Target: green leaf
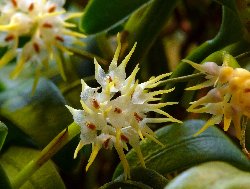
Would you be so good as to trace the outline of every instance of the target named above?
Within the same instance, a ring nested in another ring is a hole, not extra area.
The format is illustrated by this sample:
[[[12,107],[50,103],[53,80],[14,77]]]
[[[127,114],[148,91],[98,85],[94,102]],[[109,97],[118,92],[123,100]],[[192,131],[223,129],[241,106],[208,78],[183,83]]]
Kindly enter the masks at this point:
[[[173,11],[179,2],[178,0],[152,0],[149,4],[144,10],[141,9],[131,16],[125,26],[125,30],[127,34],[128,42],[128,46],[127,50],[132,48],[135,42],[137,42],[137,46],[135,52],[134,52],[126,69],[131,73],[138,62],[143,64],[143,60],[156,40],[160,33],[166,25],[166,23],[172,14]],[[157,66],[161,66],[157,64]]]
[[[4,170],[1,165],[0,163],[0,188],[3,189],[11,189],[11,185],[9,179],[6,174]]]
[[[126,189],[154,189],[142,183],[134,181],[119,181],[117,182],[111,182],[106,184],[99,188],[100,189],[119,189],[117,188]]]
[[[209,162],[189,169],[178,176],[167,185],[165,189],[196,189],[249,189],[250,183],[250,172],[244,172],[226,163],[222,162]]]
[[[6,125],[0,121],[0,152],[1,150],[7,135],[8,131],[8,129]]]
[[[236,2],[235,1],[225,0],[215,0],[216,2],[220,4],[225,6],[226,7],[230,9],[236,13],[237,13],[236,8]]]
[[[147,168],[152,169],[163,175],[173,172],[183,170],[206,161],[216,161],[216,160],[228,162],[243,170],[250,170],[250,162],[241,151],[227,136],[214,126],[209,128],[204,132],[196,137],[192,136],[204,125],[205,122],[200,120],[191,120],[180,124],[175,123],[164,127],[158,130],[156,133],[157,138],[165,145],[165,147],[155,144],[153,141],[145,139],[141,144],[141,148]],[[138,167],[140,164],[136,154],[134,150],[131,150],[126,156],[131,167]],[[112,179],[114,179],[123,173],[123,169],[120,163],[116,169]]]
[[[11,183],[13,181],[15,177],[23,167],[39,154],[39,151],[30,148],[16,147],[12,146],[2,155],[0,161],[9,178]],[[65,189],[65,186],[52,161],[49,161],[41,167],[36,173],[32,175],[28,181],[20,188],[23,189],[36,189],[40,188],[53,189],[55,188],[60,189]]]
[[[129,178],[133,181],[135,181],[143,183],[153,188],[155,188],[159,189],[163,188],[168,184],[168,180],[164,177],[155,171],[150,169],[141,167],[137,167],[137,168],[132,169],[130,175],[131,173],[131,178]],[[115,180],[115,182],[124,180],[124,175],[122,175]]]
[[[31,93],[33,80],[28,80],[15,88],[12,88],[1,93],[0,94],[0,115],[14,124],[30,137],[41,147],[43,147],[50,141],[62,130],[69,124],[71,123],[72,119],[71,115],[65,107],[65,101],[61,93],[55,85],[50,81],[46,79],[41,78],[35,92],[33,96]]]
[[[127,1],[121,0],[91,0],[88,4],[85,10],[81,20],[81,26],[80,26],[84,33],[88,34],[92,34],[97,33],[111,27],[112,26],[128,16],[134,11],[144,4],[148,2],[150,0],[125,0]]]

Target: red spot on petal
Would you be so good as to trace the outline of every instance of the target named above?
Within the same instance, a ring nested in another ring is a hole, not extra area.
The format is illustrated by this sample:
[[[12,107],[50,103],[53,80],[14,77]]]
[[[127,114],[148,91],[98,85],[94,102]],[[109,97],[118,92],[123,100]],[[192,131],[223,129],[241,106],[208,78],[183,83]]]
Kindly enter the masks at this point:
[[[129,140],[125,135],[121,134],[121,136],[120,136],[122,141],[123,141],[127,143],[129,142]]]
[[[45,28],[52,28],[54,26],[51,24],[46,22],[46,24],[45,22],[42,26]]]
[[[134,116],[137,122],[139,122],[143,120],[144,119],[140,116],[135,112],[134,111]]]
[[[246,88],[244,91],[244,93],[249,93],[250,92],[250,88]]]
[[[38,44],[37,43],[33,43],[33,47],[37,54],[38,53],[40,52],[40,48]]]
[[[28,9],[30,12],[34,9],[34,3],[31,3]]]
[[[53,5],[49,7],[48,12],[51,13],[55,11],[56,7],[57,6]]]
[[[122,113],[122,110],[121,109],[116,107],[114,110],[114,112],[118,113],[118,114]]]
[[[112,76],[108,76],[108,79],[109,83],[113,81],[111,77]]]
[[[61,42],[64,42],[64,39],[60,36],[55,36],[55,39]]]
[[[92,104],[94,108],[99,109],[100,107],[100,106],[97,100],[96,99],[92,99]]]
[[[86,125],[89,129],[94,130],[96,129],[96,126],[92,123],[86,123]]]
[[[106,139],[103,143],[103,147],[106,149],[108,149],[108,145],[109,145],[110,138]]]
[[[17,8],[17,1],[15,0],[11,0],[11,1],[15,8],[16,6]]]
[[[7,42],[8,42],[14,39],[14,35],[9,35],[7,36],[6,36],[4,40]]]

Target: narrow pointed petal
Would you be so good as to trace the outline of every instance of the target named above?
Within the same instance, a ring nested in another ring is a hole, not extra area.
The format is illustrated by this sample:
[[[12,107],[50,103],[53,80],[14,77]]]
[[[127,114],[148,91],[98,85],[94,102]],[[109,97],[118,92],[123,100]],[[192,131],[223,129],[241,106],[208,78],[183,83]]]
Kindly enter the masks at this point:
[[[189,64],[196,69],[202,72],[204,72],[204,70],[201,64],[198,64],[186,59],[184,59],[181,61]]]
[[[136,152],[140,162],[143,167],[147,167],[145,165],[145,163],[141,150],[139,145],[137,146],[133,146],[133,148]]]
[[[235,128],[236,136],[240,141],[241,137],[241,117],[240,113],[235,113],[235,115],[234,113],[232,117],[233,123]]]
[[[200,84],[190,87],[189,87],[184,90],[197,90],[211,86],[215,85],[214,84],[214,82],[210,80],[208,80]]]
[[[0,60],[0,68],[1,68],[11,61],[11,60],[15,58],[16,54],[16,49],[12,49],[14,50],[10,50],[6,52]]]
[[[199,131],[194,134],[194,136],[196,136],[200,134],[205,131],[208,127],[213,125],[216,124],[220,123],[222,119],[222,117],[220,114],[219,116],[215,116],[209,119],[205,124]]]
[[[125,180],[127,180],[127,178],[130,178],[130,168],[127,160],[122,147],[120,143],[122,142],[120,140],[121,130],[118,128],[116,132],[116,138],[115,147],[116,149],[122,164],[124,169]]]
[[[134,51],[137,44],[138,43],[135,43],[129,53],[124,59],[120,65],[118,66],[121,67],[125,68]]]
[[[66,75],[64,69],[64,67],[61,56],[57,50],[53,49],[53,54],[56,61],[56,63],[59,69],[59,71],[64,81],[67,81]]]
[[[98,83],[102,86],[105,84],[106,75],[104,71],[98,63],[96,59],[94,59],[95,69],[95,77]]]
[[[121,41],[120,37],[121,39],[120,34],[119,32],[117,35],[117,46],[113,59],[110,64],[109,69],[110,70],[115,70],[113,69],[117,68],[117,64],[121,48]]]
[[[164,94],[174,91],[175,88],[171,88],[171,89],[164,90],[160,90],[153,92],[148,93],[153,96],[159,95],[160,94]]]
[[[14,70],[11,72],[10,76],[13,80],[14,79],[17,77],[18,77],[18,76],[23,69],[24,66],[26,61],[25,62],[25,57],[23,56],[21,56],[18,62],[17,63],[17,64]]]
[[[92,152],[88,161],[88,163],[86,167],[86,171],[88,171],[89,168],[95,159],[101,147],[97,144],[93,144],[92,147]]]
[[[156,143],[163,147],[165,147],[165,145],[158,140],[153,136],[147,133],[144,133],[145,136]]]
[[[90,114],[94,112],[81,100],[80,99],[80,104],[81,102],[82,107],[86,112]]]
[[[80,141],[77,146],[74,152],[74,154],[73,158],[76,159],[78,152],[83,148],[84,144],[81,140]]]

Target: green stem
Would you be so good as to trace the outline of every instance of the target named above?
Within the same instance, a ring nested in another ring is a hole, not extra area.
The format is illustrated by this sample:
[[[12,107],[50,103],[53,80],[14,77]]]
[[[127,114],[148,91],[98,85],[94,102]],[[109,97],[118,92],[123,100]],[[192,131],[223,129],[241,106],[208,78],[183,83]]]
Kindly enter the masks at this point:
[[[108,65],[109,63],[104,59],[96,55],[83,50],[78,49],[73,47],[66,47],[67,49],[75,54],[83,57],[91,61],[95,60],[93,59],[95,58],[100,64],[104,65]]]
[[[74,123],[72,123],[64,130],[55,137],[40,153],[37,157],[29,162],[17,175],[13,180],[11,184],[13,189],[17,189],[21,187],[36,171],[54,155],[65,145],[70,141],[78,134],[80,133],[80,129],[78,125]],[[72,157],[73,159],[73,155],[72,153]]]
[[[197,74],[193,74],[185,76],[174,78],[167,79],[162,81],[160,85],[157,86],[164,86],[168,83],[173,83],[186,82],[192,80],[190,79],[200,78],[200,77],[205,75],[202,73],[195,73]]]

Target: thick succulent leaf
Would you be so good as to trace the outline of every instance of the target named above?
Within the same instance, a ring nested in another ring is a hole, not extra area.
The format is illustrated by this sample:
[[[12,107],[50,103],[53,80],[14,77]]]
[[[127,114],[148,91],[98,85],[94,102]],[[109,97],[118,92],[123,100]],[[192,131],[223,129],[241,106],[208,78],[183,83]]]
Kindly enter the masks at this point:
[[[3,189],[11,189],[11,185],[9,179],[6,174],[4,170],[1,165],[0,163],[0,188]]]
[[[179,124],[175,123],[164,127],[155,132],[157,137],[165,146],[163,147],[156,144],[152,141],[146,139],[140,143],[146,166],[146,167],[154,170],[163,175],[188,168],[203,162],[212,161],[224,161],[234,165],[239,168],[245,170],[250,170],[250,162],[241,151],[227,136],[214,126],[210,127],[204,132],[196,137],[192,136],[204,125],[205,122],[200,120],[192,120]],[[139,161],[134,150],[132,150],[127,154],[127,158],[131,167],[136,167],[140,165]],[[113,177],[115,179],[124,172],[120,163],[116,170]]]
[[[138,8],[148,2],[150,1],[148,0],[125,0],[127,1],[121,0],[91,0],[88,4],[84,12],[81,22],[81,28],[85,34],[93,34],[101,31],[111,27],[112,26],[125,18]]]
[[[153,188],[161,189],[165,187],[168,183],[168,180],[164,177],[155,171],[147,168],[142,167],[139,167],[132,169],[130,175],[131,173],[131,178],[129,178],[133,181],[140,182],[149,186]],[[115,181],[115,182],[124,180],[124,175],[120,175]]]
[[[12,88],[1,93],[0,94],[0,115],[14,124],[33,139],[40,147],[44,147],[52,139],[62,130],[69,124],[72,122],[72,118],[69,112],[65,107],[65,101],[61,93],[55,85],[50,81],[46,79],[41,78],[35,92],[32,96],[31,89],[32,91],[33,80],[29,80],[21,84],[15,88]]]
[[[1,150],[7,135],[8,131],[8,129],[6,125],[0,121],[0,152]]]
[[[236,189],[248,189],[250,185],[250,173],[242,171],[224,162],[209,162],[189,169],[178,176],[167,185],[164,189],[195,189],[231,189],[235,188]]]
[[[10,182],[14,182],[13,181],[15,177],[23,167],[39,154],[39,151],[29,148],[11,146],[1,157],[0,162],[7,174],[10,179]],[[61,189],[65,189],[65,186],[63,182],[52,161],[49,161],[43,165],[37,172],[33,174],[30,178],[21,188],[22,189],[35,189],[39,188],[54,189],[54,188]]]

